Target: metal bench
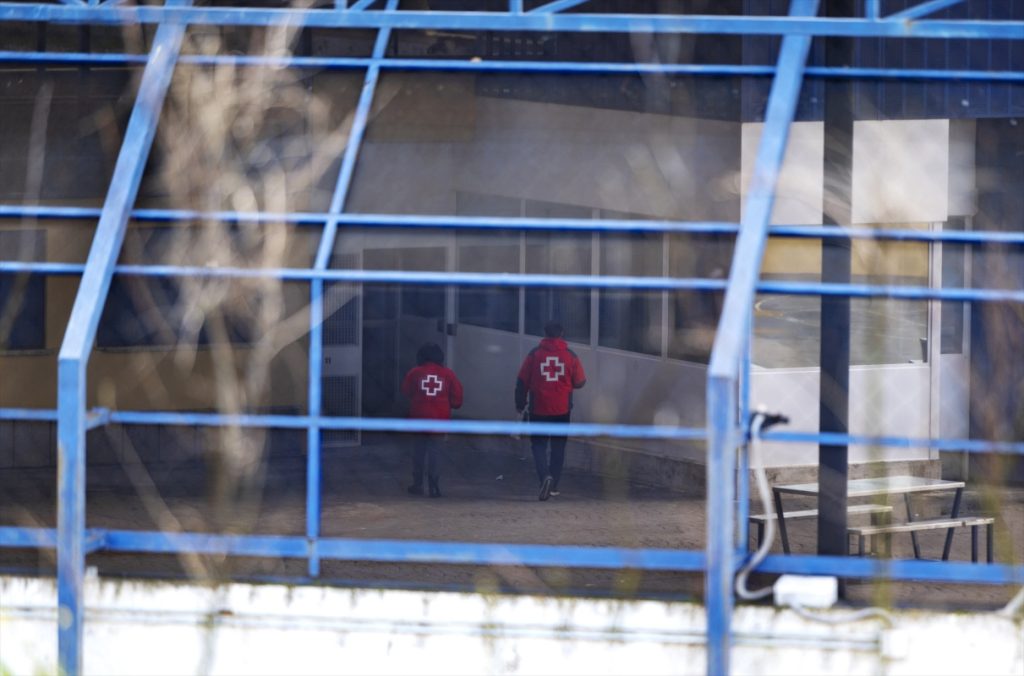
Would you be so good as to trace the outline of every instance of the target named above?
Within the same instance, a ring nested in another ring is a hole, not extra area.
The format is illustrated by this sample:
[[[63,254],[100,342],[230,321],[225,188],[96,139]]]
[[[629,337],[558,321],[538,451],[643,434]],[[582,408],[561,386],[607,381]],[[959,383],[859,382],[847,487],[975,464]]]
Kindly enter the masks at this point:
[[[971,527],[971,562],[978,562],[978,531],[980,526],[986,526],[986,554],[988,563],[993,563],[993,531],[994,517],[984,516],[975,516],[959,517],[944,517],[901,523],[861,526],[851,526],[847,528],[848,536],[856,535],[858,539],[858,554],[863,556],[865,552],[865,542],[867,538],[880,535],[884,536],[884,555],[891,555],[891,534],[896,533],[915,533],[921,531],[943,529],[951,530],[958,527]],[[948,560],[948,549],[943,552],[942,560]]]
[[[893,509],[890,505],[872,504],[849,505],[847,515],[869,514],[874,515],[891,513]],[[765,525],[769,519],[776,519],[776,513],[770,514],[753,514],[749,516],[750,523],[756,526],[757,542],[757,547],[760,547],[763,541]],[[805,518],[815,517],[819,514],[817,509],[809,509],[805,510],[783,512],[784,519]],[[783,539],[783,549],[786,554],[790,553],[788,539]]]

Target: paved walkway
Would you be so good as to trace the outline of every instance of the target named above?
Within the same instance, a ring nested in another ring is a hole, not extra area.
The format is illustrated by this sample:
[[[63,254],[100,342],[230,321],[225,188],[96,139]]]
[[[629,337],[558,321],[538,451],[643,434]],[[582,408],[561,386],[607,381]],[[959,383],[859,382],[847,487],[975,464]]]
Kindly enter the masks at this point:
[[[412,461],[397,441],[385,438],[366,446],[330,451],[323,463],[322,534],[329,537],[662,548],[704,550],[705,504],[697,489],[687,494],[598,476],[567,472],[562,479],[561,495],[540,503],[531,459],[521,454],[448,450],[441,465],[443,499],[407,495]],[[701,575],[615,571],[359,563],[323,561],[321,577],[336,584],[438,587],[686,598],[700,597],[703,583]],[[150,473],[130,473],[113,466],[89,467],[88,526],[118,529],[160,529],[211,532],[218,530],[207,494],[212,484],[203,464],[196,463],[175,468],[161,467]],[[305,531],[305,465],[301,458],[272,462],[257,496],[230,504],[223,530],[301,536]],[[305,561],[295,560],[102,554],[88,560],[104,574],[173,576],[184,574],[255,579],[305,576]],[[49,526],[55,525],[54,471],[37,469],[0,472],[0,525]],[[1011,598],[1013,589],[902,583],[884,588],[885,596],[896,604],[996,606]],[[997,559],[1024,561],[1024,494],[1003,493],[1004,530],[1000,530]],[[0,549],[0,568],[52,572],[53,552]],[[815,524],[811,519],[792,523],[790,535],[794,551],[808,553],[814,550]],[[872,583],[850,583],[850,600],[867,602],[877,597],[879,588]],[[952,559],[969,561],[969,531],[955,537]],[[923,552],[941,551],[942,533],[925,533],[921,539]],[[981,494],[967,491],[964,512],[980,511]],[[909,537],[894,540],[894,556],[911,556]]]

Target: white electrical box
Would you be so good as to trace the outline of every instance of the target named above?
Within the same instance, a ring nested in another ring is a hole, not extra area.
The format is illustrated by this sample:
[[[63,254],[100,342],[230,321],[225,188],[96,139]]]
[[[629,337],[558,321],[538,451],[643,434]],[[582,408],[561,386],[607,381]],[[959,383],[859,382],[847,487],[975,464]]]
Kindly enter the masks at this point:
[[[838,583],[836,577],[820,576],[783,575],[773,584],[775,606],[797,606],[807,608],[828,608],[834,605],[838,598]]]

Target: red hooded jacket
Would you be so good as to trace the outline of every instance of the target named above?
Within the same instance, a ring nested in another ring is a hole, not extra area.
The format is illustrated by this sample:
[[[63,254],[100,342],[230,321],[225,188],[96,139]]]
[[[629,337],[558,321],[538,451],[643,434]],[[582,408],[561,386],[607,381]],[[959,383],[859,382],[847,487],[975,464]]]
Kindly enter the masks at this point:
[[[516,386],[515,401],[517,410],[521,411],[527,405],[527,394],[529,394],[530,414],[553,416],[568,414],[572,407],[572,394],[574,389],[582,388],[586,382],[586,376],[578,356],[569,349],[563,339],[545,337],[525,358],[519,370]]]
[[[426,362],[411,369],[404,378],[400,390],[411,402],[409,416],[413,418],[440,419],[451,419],[451,410],[461,407],[463,400],[463,386],[452,370],[442,365],[432,362]]]

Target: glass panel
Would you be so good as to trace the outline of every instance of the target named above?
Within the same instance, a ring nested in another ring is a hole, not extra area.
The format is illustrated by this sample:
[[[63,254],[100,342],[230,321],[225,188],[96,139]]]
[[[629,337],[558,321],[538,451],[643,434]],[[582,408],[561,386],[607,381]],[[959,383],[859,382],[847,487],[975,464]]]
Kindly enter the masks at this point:
[[[670,327],[668,357],[705,363],[709,360],[724,296],[723,292],[695,291],[676,291],[669,294]],[[698,278],[725,279],[728,274],[734,238],[721,236],[696,236],[671,233],[668,237],[669,245],[669,275],[678,278]]]
[[[656,355],[661,354],[662,292],[657,291],[600,289],[599,294],[599,345]],[[602,276],[616,275],[631,276],[663,276],[662,251],[663,236],[659,233],[602,233],[600,237],[600,272]]]
[[[459,321],[471,325],[513,332],[519,331],[519,289],[511,286],[473,286],[465,285],[459,287],[458,313]],[[518,233],[497,233],[477,234],[460,230],[456,236],[457,248],[457,267],[460,272],[516,273],[520,271],[520,237]]]
[[[545,322],[554,319],[563,325],[566,340],[583,343],[590,343],[591,289],[530,287],[526,289],[525,312],[525,330],[528,335],[542,336]],[[556,232],[548,233],[528,232],[526,236],[526,272],[532,274],[590,275],[592,267],[591,244],[591,233],[576,233]],[[528,200],[525,205],[526,216],[541,218],[591,218],[594,210],[588,208]]]
[[[965,302],[942,301],[941,306],[941,327],[940,350],[942,354],[959,354],[963,352],[965,311]],[[941,287],[946,288],[964,288],[965,282],[966,246],[958,244],[944,243],[941,246]],[[964,218],[951,218],[945,225],[945,230],[964,230]]]
[[[1,273],[0,278],[0,350],[38,350],[46,347],[45,319],[46,313],[46,278],[40,275]],[[46,230],[12,230],[0,231],[0,260],[33,261],[46,261]]]

